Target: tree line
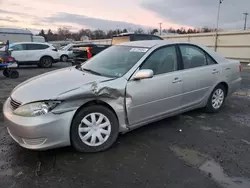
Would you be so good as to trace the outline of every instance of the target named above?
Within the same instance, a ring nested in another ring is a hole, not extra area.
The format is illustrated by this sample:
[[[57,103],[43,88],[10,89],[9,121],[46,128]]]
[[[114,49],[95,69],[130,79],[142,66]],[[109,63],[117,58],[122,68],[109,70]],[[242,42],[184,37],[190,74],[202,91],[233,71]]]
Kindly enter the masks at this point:
[[[129,31],[126,29],[120,29],[104,31],[99,29],[95,30],[86,29],[82,29],[77,32],[71,32],[69,29],[65,28],[59,28],[56,32],[52,32],[51,28],[46,32],[42,29],[39,33],[38,35],[44,37],[46,41],[70,40],[72,40],[79,41],[87,38],[92,40],[99,39],[108,39],[113,37],[111,36],[117,35],[121,33],[126,33]],[[183,28],[177,29],[171,28],[162,30],[162,34],[167,33],[184,34],[201,33],[208,32],[212,32],[216,30],[214,29],[213,29],[205,27],[201,29],[190,29],[192,28],[187,29]],[[159,34],[159,30],[157,29],[153,29],[146,31],[142,28],[138,28],[138,29],[134,31],[134,33],[145,34],[143,33],[150,34]]]

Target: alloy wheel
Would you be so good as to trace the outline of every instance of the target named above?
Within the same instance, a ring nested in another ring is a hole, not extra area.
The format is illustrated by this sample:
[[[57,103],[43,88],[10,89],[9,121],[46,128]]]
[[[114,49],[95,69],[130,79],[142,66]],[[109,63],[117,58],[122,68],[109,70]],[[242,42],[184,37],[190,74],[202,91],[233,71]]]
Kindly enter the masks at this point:
[[[224,96],[225,98],[224,93],[224,91],[220,88],[218,88],[218,89],[214,91],[212,98],[212,105],[214,109],[219,109],[222,105],[224,101]]]

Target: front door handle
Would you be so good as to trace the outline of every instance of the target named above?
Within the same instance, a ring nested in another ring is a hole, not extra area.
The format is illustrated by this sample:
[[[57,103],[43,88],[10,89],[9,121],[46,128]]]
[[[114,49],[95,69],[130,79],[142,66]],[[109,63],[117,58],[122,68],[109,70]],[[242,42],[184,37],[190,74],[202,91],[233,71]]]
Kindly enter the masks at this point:
[[[212,74],[216,74],[219,73],[219,70],[215,69],[214,68]]]

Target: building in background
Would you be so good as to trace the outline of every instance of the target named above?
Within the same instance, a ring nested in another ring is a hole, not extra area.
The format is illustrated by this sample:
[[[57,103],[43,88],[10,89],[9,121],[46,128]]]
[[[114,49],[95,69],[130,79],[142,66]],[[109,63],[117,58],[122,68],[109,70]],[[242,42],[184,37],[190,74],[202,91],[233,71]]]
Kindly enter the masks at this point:
[[[43,42],[41,43],[45,42],[45,38],[42,36],[37,36],[33,35],[32,38],[33,36],[33,42]]]
[[[10,43],[19,42],[34,42],[32,41],[39,42],[45,42],[45,39],[42,37],[33,36],[32,32],[28,30],[24,29],[20,29],[6,28],[0,28],[0,43],[6,43],[7,39],[8,41],[9,39]]]

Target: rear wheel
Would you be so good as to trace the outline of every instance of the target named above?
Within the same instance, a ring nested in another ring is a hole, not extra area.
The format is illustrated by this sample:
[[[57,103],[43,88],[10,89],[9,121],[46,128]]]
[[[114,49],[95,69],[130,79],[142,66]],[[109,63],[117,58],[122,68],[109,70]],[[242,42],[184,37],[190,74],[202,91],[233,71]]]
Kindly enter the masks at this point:
[[[111,147],[116,140],[118,136],[119,132],[119,124],[117,119],[114,113],[106,107],[98,105],[90,106],[91,107],[84,108],[78,112],[73,120],[70,133],[72,146],[79,152],[96,152],[103,151]]]
[[[44,68],[48,68],[52,67],[53,59],[50,57],[44,57],[42,58],[41,58],[40,62],[40,66]]]
[[[226,95],[226,91],[225,87],[221,84],[217,86],[213,91],[210,96],[206,106],[206,111],[210,113],[215,113],[219,111],[222,107],[224,104]]]

